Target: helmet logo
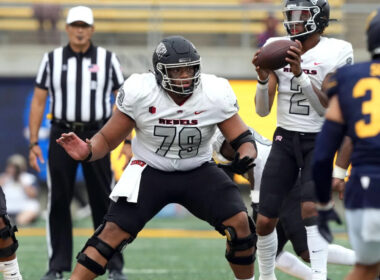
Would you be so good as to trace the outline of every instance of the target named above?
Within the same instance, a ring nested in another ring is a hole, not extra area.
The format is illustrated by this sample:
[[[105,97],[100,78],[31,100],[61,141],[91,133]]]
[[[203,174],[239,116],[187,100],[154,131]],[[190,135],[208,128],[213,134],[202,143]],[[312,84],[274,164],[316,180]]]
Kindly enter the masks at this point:
[[[167,50],[164,44],[162,42],[157,46],[156,51],[156,53],[158,57],[159,61],[167,52]]]

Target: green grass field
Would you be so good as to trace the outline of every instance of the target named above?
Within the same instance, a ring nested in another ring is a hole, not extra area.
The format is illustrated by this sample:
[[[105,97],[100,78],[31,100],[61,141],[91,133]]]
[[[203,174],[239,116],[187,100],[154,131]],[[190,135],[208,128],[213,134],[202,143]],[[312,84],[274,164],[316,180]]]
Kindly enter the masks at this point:
[[[178,280],[220,280],[235,279],[224,257],[225,245],[225,239],[218,236],[208,224],[190,216],[179,218],[155,218],[147,225],[146,229],[132,244],[128,245],[124,253],[126,263],[124,270],[128,275],[129,280]],[[20,247],[17,253],[22,273],[25,280],[38,280],[47,270],[47,249],[44,231],[45,222],[40,218],[31,228],[21,228],[18,234]],[[91,223],[89,218],[73,222],[76,229],[74,241],[74,256],[80,250],[91,233]],[[328,265],[328,277],[333,280],[342,280],[351,267],[335,265]],[[335,242],[349,247],[347,239],[344,234],[338,234]],[[277,280],[295,279],[277,270]],[[342,227],[333,229],[337,231],[342,231]],[[174,231],[163,231],[163,229],[174,229]],[[106,279],[105,275],[96,279]],[[287,245],[287,249],[291,250],[291,246]],[[67,280],[69,274],[65,274]],[[168,238],[162,236],[173,236]]]

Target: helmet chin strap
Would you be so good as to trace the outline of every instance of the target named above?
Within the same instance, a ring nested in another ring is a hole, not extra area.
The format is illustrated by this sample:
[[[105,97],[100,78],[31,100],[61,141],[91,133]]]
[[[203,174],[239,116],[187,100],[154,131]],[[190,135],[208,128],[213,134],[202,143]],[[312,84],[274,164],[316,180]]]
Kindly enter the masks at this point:
[[[292,37],[291,40],[293,41],[298,40],[302,43],[312,34],[314,33],[307,33],[309,34],[304,34],[296,37]]]

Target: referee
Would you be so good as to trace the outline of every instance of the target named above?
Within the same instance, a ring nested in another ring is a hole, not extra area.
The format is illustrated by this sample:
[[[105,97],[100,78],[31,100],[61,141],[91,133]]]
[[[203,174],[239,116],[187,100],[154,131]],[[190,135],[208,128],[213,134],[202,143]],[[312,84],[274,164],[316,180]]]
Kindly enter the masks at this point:
[[[56,142],[62,133],[73,131],[82,139],[91,138],[107,121],[110,117],[112,112],[111,93],[116,93],[124,80],[118,59],[115,54],[101,47],[94,46],[90,40],[94,32],[92,9],[82,6],[78,6],[68,10],[66,30],[69,41],[68,45],[56,49],[44,55],[37,76],[31,108],[29,123],[30,134],[29,159],[31,167],[40,172],[37,160],[44,162],[41,150],[38,144],[38,133],[42,120],[47,97],[50,96],[51,127],[47,166],[48,174],[48,199],[47,240],[49,259],[49,270],[40,280],[63,279],[62,272],[71,271],[72,255],[72,223],[70,211],[70,204],[73,197],[76,173],[79,162],[72,159]],[[111,170],[110,154],[97,161],[89,163],[82,162],[83,171],[91,209],[95,229],[102,223],[109,204],[109,195],[114,182],[113,174]],[[114,255],[108,266],[109,272],[108,280],[123,280],[128,279],[122,274],[123,262],[122,254],[118,253]],[[124,150],[130,149],[130,145],[126,144]]]

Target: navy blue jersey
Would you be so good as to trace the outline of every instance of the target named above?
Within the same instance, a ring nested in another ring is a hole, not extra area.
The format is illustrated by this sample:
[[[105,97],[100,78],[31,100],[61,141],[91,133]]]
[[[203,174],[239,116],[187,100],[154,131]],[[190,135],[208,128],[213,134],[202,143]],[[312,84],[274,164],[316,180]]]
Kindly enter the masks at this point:
[[[346,186],[345,203],[346,208],[350,209],[365,208],[380,208],[380,101],[380,60],[368,62],[340,68],[333,77],[329,86],[328,95],[331,96],[338,94],[339,103],[347,128],[346,134],[352,138],[354,147],[351,159],[353,168],[349,181]]]
[[[347,126],[347,134],[353,140],[354,150],[351,158],[353,167],[372,165],[377,165],[380,171],[380,61],[372,61],[344,67],[338,70],[336,74],[332,77],[328,94],[330,96],[338,94],[339,101],[344,120]]]

